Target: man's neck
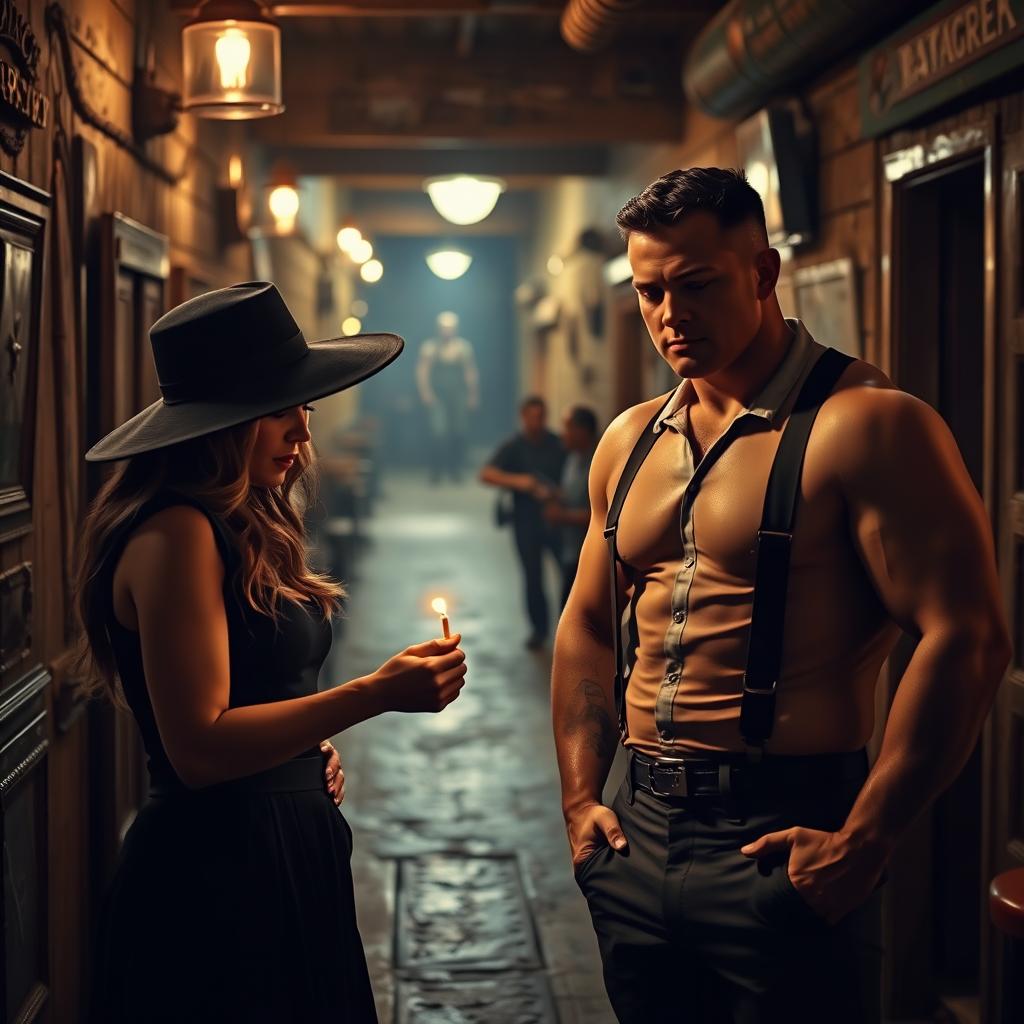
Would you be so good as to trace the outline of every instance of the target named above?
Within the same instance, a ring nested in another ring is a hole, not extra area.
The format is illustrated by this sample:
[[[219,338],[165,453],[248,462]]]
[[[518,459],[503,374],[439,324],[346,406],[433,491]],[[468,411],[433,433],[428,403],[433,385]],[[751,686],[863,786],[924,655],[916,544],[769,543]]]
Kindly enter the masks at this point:
[[[761,329],[742,354],[730,365],[717,373],[705,378],[691,378],[690,383],[705,414],[711,417],[730,418],[749,405],[779,369],[795,339],[795,333],[781,316],[776,323],[763,324]]]

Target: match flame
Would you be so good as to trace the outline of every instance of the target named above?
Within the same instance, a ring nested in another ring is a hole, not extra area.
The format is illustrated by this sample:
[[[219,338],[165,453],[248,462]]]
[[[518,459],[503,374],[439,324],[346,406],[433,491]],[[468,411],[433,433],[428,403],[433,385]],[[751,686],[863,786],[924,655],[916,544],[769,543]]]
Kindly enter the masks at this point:
[[[447,615],[447,604],[444,598],[440,597],[437,597],[432,600],[431,606],[434,612],[439,615]]]

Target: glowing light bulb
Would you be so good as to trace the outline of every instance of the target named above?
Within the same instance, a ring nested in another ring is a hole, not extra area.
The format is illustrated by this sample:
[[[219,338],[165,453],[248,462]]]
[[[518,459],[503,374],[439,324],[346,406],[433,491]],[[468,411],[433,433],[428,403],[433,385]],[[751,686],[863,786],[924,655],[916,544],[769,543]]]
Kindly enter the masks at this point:
[[[297,215],[299,207],[299,199],[297,191],[292,186],[279,186],[272,191],[269,197],[269,208],[275,219],[286,219],[293,218]]]
[[[350,253],[353,247],[362,240],[361,232],[357,228],[349,226],[341,229],[336,236],[337,245],[342,252]]]
[[[368,304],[364,300],[358,299],[351,303],[351,314],[356,317],[365,317],[369,310]]]
[[[348,251],[350,258],[358,265],[364,264],[372,258],[374,252],[372,244],[365,239],[361,239],[354,243]]]
[[[251,45],[245,32],[237,28],[229,28],[217,38],[215,45],[215,55],[219,67],[221,87],[225,89],[245,89],[248,83],[248,70],[251,54]]]
[[[241,186],[243,179],[243,165],[241,156],[234,154],[229,157],[228,172],[228,177],[230,186],[236,189]]]
[[[342,324],[342,331],[345,336],[351,336],[359,333],[362,328],[362,322],[357,316],[350,316],[345,319]]]
[[[371,259],[362,265],[360,269],[360,274],[363,280],[368,283],[376,283],[382,278],[384,269],[382,263],[376,259]]]

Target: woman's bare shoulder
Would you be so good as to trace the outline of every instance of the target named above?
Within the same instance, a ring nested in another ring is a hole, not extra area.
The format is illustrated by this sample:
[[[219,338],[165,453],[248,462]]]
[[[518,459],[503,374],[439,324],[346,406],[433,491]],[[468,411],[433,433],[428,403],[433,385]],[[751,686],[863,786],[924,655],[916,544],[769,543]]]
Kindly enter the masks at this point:
[[[151,573],[176,576],[183,573],[191,575],[206,570],[219,578],[223,576],[223,566],[210,520],[203,512],[193,506],[185,504],[175,504],[161,509],[148,517],[133,530],[126,543],[118,569],[127,574],[129,582],[142,577],[152,578]]]

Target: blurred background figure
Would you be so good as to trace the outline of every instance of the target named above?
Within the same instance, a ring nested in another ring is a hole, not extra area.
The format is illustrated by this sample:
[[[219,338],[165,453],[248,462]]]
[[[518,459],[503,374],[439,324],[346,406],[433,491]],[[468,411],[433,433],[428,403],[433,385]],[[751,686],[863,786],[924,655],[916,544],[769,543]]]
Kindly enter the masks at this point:
[[[454,482],[460,481],[463,473],[470,412],[478,407],[479,381],[472,345],[465,339],[458,336],[459,318],[454,312],[446,311],[437,316],[436,336],[425,341],[420,350],[416,376],[419,395],[428,412],[434,443],[430,446],[429,480],[436,485],[446,475]]]
[[[556,496],[565,460],[565,451],[559,438],[546,427],[547,411],[544,399],[531,395],[520,404],[521,431],[502,444],[481,470],[480,481],[513,492],[510,514],[503,513],[503,497],[499,499],[498,525],[512,524],[517,554],[523,571],[526,608],[532,630],[525,644],[529,650],[540,650],[546,642],[549,630],[549,610],[544,588],[544,556],[547,551],[560,562],[558,537],[554,528],[545,520],[544,505]]]
[[[544,509],[546,522],[557,530],[557,544],[563,579],[562,602],[563,608],[575,578],[580,554],[590,519],[590,506],[588,484],[590,468],[598,438],[598,421],[595,412],[587,406],[578,405],[571,408],[563,418],[562,443],[566,453],[559,491]]]

